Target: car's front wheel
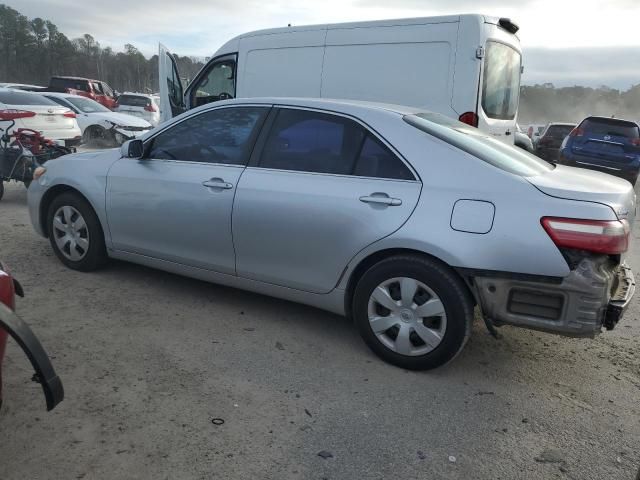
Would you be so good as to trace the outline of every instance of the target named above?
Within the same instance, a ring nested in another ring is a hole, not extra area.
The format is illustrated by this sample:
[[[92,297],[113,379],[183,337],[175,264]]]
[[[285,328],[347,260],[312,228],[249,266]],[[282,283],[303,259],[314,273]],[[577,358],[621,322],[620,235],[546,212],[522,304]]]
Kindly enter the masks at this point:
[[[356,286],[352,306],[352,313],[362,337],[369,347],[383,359],[399,367],[416,370],[432,369],[451,361],[463,348],[470,334],[473,317],[473,303],[466,287],[460,278],[444,264],[426,257],[416,256],[394,256],[381,261],[373,266],[361,277]]]
[[[93,209],[85,199],[75,193],[67,192],[56,197],[49,207],[47,218],[48,233],[51,245],[58,258],[68,267],[80,271],[92,271],[104,265],[107,259],[104,236],[100,223]]]

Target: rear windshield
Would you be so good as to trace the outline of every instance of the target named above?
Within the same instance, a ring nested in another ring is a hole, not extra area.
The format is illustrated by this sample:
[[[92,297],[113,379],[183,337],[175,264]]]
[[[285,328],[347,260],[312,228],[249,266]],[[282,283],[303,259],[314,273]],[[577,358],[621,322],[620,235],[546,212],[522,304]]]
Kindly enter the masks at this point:
[[[488,41],[485,55],[482,92],[482,107],[486,115],[491,118],[509,120],[515,118],[518,109],[521,69],[521,56],[514,48],[501,43]]]
[[[53,105],[58,106],[58,104],[38,94],[13,90],[15,91],[4,91],[0,92],[0,102],[9,105]]]
[[[587,118],[581,123],[580,128],[586,133],[591,133],[595,134],[617,136],[631,138],[640,138],[640,133],[638,125],[632,122],[615,119],[599,118]]]
[[[87,80],[75,79],[57,78],[55,77],[50,80],[50,87],[57,89],[64,89],[68,88],[85,91],[89,92],[89,85]]]
[[[151,105],[151,99],[141,96],[127,95],[123,95],[118,98],[118,104],[121,105],[140,107],[145,107]]]
[[[439,114],[430,112],[403,116],[404,120],[411,125],[452,145],[496,167],[508,172],[525,177],[538,175],[554,169],[552,165],[520,148],[506,144],[489,136],[480,130]]]
[[[72,104],[75,108],[84,113],[109,112],[111,111],[99,103],[91,99],[82,97],[66,97],[66,100]]]
[[[545,136],[556,138],[563,138],[567,136],[573,130],[574,126],[570,125],[550,125],[546,132]]]

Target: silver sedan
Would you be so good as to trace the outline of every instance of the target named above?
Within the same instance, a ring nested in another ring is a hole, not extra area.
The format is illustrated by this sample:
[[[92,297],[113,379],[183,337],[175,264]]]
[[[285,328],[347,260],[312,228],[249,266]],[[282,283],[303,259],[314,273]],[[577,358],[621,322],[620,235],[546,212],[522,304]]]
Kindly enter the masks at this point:
[[[55,253],[67,267],[90,272],[115,258],[319,307],[352,318],[368,346],[387,361],[404,368],[427,369],[447,363],[460,352],[469,336],[476,305],[490,330],[505,324],[588,338],[618,323],[634,292],[633,275],[623,262],[635,213],[635,196],[630,183],[602,173],[551,165],[519,149],[502,144],[475,129],[439,115],[406,107],[340,101],[279,98],[222,101],[192,110],[116,150],[69,155],[50,162],[38,170],[29,191],[29,207],[34,230],[48,238]]]

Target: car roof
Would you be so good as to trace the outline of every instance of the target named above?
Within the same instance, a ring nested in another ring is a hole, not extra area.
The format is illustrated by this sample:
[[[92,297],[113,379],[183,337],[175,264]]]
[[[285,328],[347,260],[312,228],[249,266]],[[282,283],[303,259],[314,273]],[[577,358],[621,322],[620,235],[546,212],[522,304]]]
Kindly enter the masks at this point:
[[[62,79],[77,80],[83,80],[95,82],[102,82],[99,80],[97,80],[85,77],[67,76],[52,76],[52,78]]]
[[[573,123],[557,122],[552,122],[548,124],[549,127],[554,126],[574,126],[577,124]]]
[[[38,93],[45,96],[51,96],[59,98],[70,98],[68,97],[77,98],[82,98],[92,100],[88,98],[80,95],[58,92],[35,92],[33,93]]]
[[[203,105],[205,107],[215,105],[256,104],[291,106],[305,107],[323,109],[335,109],[339,110],[350,109],[359,109],[383,111],[396,113],[401,115],[418,114],[427,110],[414,107],[376,102],[342,99],[312,98],[290,97],[257,97],[255,98],[243,98],[220,101]]]
[[[588,116],[582,121],[590,119],[600,120],[613,121],[617,121],[629,123],[634,123],[639,126],[638,122],[636,122],[632,120],[628,120],[620,118],[608,117],[602,116],[598,116],[592,115],[594,116]]]

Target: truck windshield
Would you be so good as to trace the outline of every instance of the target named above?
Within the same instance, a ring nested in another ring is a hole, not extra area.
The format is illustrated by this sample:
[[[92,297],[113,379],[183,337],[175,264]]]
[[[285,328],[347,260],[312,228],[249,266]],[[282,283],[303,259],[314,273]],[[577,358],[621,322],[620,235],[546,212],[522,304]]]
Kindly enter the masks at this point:
[[[482,108],[487,116],[494,119],[510,120],[515,118],[518,109],[521,69],[521,55],[513,48],[504,44],[492,41],[487,41],[484,66],[482,93]]]
[[[405,115],[403,118],[405,122],[462,150],[496,167],[519,176],[528,177],[538,175],[553,170],[554,166],[520,148],[508,145],[484,133],[478,129],[436,113],[426,112],[412,115]]]

